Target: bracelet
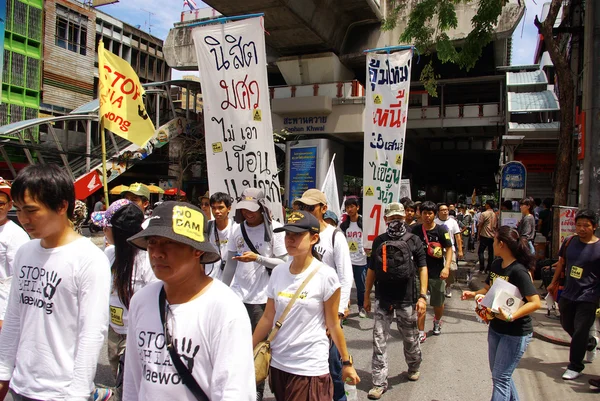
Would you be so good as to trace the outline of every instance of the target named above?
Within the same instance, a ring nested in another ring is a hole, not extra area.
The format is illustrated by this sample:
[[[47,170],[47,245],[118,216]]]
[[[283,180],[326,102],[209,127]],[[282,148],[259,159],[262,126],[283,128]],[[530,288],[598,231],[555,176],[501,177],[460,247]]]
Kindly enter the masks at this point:
[[[511,322],[513,321],[513,317],[511,313],[509,313],[507,317],[507,322]]]

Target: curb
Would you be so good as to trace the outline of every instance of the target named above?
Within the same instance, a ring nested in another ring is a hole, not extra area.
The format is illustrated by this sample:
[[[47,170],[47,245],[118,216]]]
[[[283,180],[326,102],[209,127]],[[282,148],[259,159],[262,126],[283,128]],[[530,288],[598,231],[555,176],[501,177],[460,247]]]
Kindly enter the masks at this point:
[[[551,336],[543,334],[542,334],[534,328],[533,333],[533,337],[542,341],[561,346],[570,347],[570,342]]]

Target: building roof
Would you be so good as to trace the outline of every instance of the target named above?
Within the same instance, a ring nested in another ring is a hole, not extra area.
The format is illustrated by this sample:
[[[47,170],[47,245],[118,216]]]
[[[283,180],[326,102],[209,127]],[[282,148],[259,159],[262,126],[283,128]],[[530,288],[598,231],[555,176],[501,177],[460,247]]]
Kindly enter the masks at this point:
[[[532,131],[537,132],[543,131],[545,132],[554,131],[558,132],[560,129],[560,122],[555,121],[548,123],[522,123],[524,124],[513,122],[509,122],[508,131],[510,133],[515,133],[528,131]]]
[[[536,71],[528,72],[507,72],[507,86],[533,85],[540,84],[548,84],[547,78],[545,74],[541,69]]]
[[[560,109],[557,97],[553,92],[549,90],[538,92],[528,92],[522,93],[508,92],[508,113],[527,112],[550,111],[557,111]]]

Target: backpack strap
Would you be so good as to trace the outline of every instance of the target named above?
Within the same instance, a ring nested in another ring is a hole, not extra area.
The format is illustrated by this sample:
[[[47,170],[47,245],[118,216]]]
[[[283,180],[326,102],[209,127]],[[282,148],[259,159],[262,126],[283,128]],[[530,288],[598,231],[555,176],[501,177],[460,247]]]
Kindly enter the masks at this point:
[[[245,242],[252,252],[260,256],[263,256],[258,251],[252,242],[249,238],[245,228],[245,222],[242,222],[240,225],[241,232]],[[272,272],[273,269],[266,266],[264,266],[270,276]]]

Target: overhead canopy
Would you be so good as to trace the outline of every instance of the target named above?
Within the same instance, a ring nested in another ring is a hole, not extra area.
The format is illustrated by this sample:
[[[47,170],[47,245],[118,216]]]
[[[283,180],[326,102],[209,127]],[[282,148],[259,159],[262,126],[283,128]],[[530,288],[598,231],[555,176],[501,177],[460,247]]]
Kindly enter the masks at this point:
[[[514,92],[538,92],[547,89],[548,81],[545,72],[542,70],[535,70],[537,71],[519,72],[507,72],[507,86],[509,91]]]
[[[544,90],[546,91],[536,92],[516,93],[510,92],[508,94],[508,113],[532,112],[555,111],[559,111],[560,109],[557,97],[551,90]]]
[[[50,123],[58,121],[73,120],[86,119],[95,120],[99,119],[97,115],[80,116],[78,115],[65,115],[67,116],[48,117],[38,118],[32,119],[16,122],[0,127],[0,136],[8,136],[23,130],[44,124]]]

